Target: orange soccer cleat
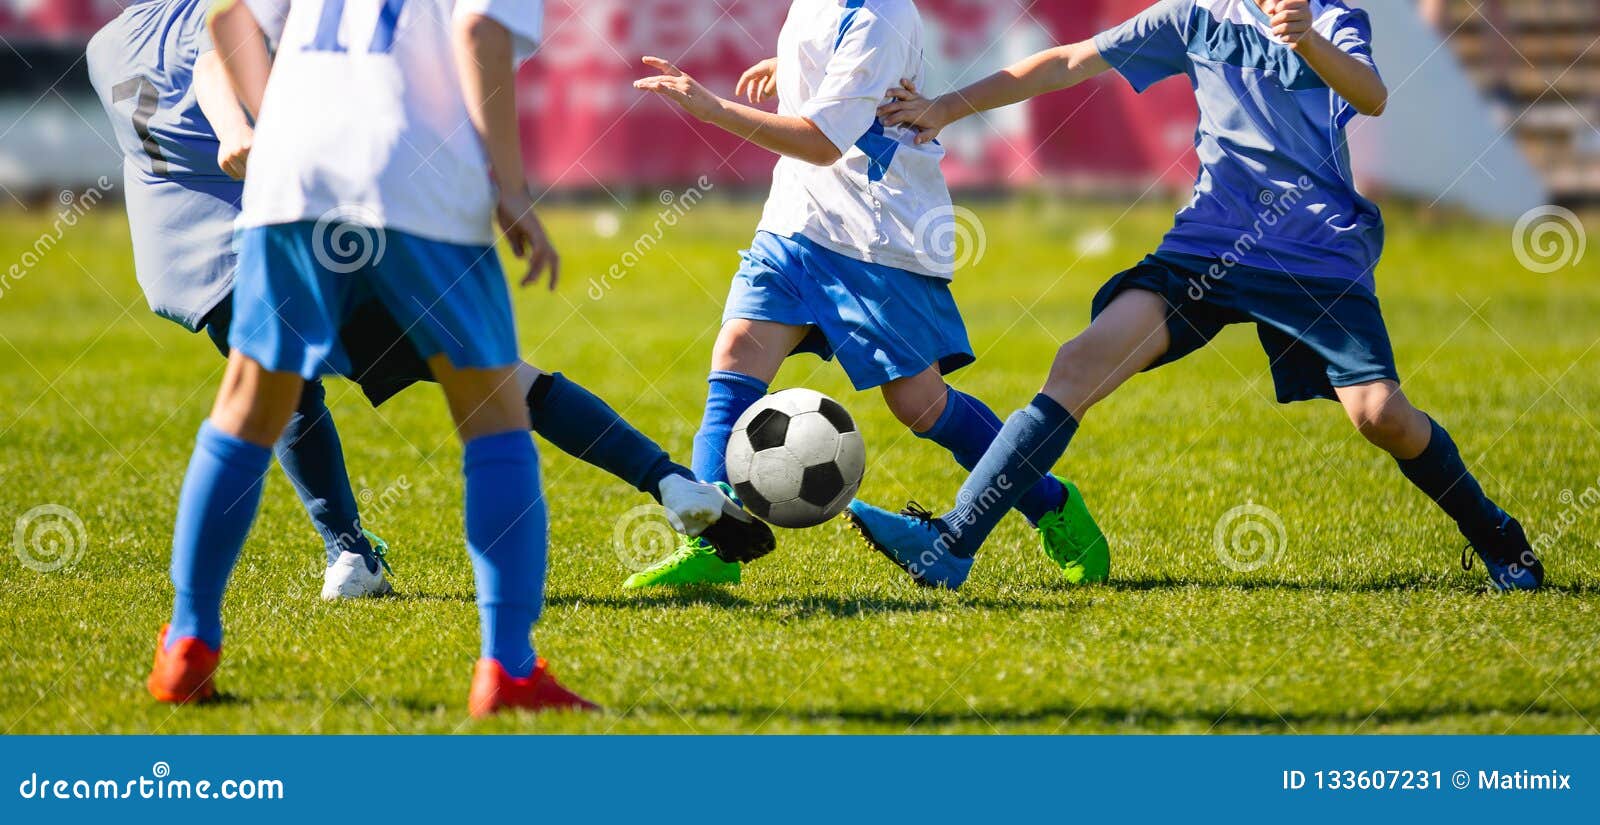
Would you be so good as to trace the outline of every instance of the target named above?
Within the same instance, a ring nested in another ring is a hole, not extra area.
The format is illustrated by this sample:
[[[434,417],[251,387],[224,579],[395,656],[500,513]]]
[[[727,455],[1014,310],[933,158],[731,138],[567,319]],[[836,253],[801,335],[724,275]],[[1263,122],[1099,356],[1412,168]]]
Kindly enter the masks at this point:
[[[469,699],[470,714],[477,718],[485,718],[505,709],[521,709],[534,711],[557,710],[574,710],[591,711],[600,710],[599,706],[582,698],[561,685],[550,672],[546,660],[538,658],[533,672],[526,678],[512,677],[499,662],[491,658],[480,658],[476,663]]]
[[[177,704],[202,702],[213,698],[215,691],[212,679],[219,662],[220,648],[215,650],[199,639],[188,637],[178,639],[169,650],[166,641],[170,625],[165,625],[160,631],[153,667],[147,682],[148,691],[158,701]]]

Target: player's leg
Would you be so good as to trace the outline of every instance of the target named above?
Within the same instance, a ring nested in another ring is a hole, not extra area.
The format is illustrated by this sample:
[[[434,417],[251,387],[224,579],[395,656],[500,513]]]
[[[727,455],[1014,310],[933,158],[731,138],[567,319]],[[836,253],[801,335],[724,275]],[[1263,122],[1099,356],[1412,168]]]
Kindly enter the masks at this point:
[[[328,566],[321,595],[324,600],[381,596],[392,591],[381,555],[387,548],[364,529],[346,468],[341,441],[326,402],[326,391],[322,381],[306,381],[299,403],[275,449],[275,454],[327,546]]]
[[[696,480],[691,471],[673,461],[661,446],[635,428],[602,399],[560,373],[547,373],[524,362],[516,367],[517,382],[526,400],[533,430],[566,453],[617,476],[662,504],[675,530],[688,536],[703,538],[720,557],[731,561],[751,561],[773,550],[775,541],[770,528],[745,512],[720,486]]]
[[[324,599],[373,596],[391,591],[381,569],[377,549],[360,523],[358,508],[346,468],[341,441],[325,399],[325,389],[320,381],[306,382],[297,405],[273,451],[324,544],[328,569],[322,594]],[[225,359],[231,351],[228,342],[233,316],[231,295],[209,313],[202,326]]]
[[[271,460],[271,450],[296,407],[303,379],[293,372],[269,372],[259,363],[237,352],[230,357],[224,381],[209,419],[201,426],[180,494],[174,532],[170,575],[176,592],[171,620],[164,630],[147,687],[161,701],[181,703],[209,698],[213,690],[211,680],[222,643],[221,603],[226,585],[258,509],[263,481]]]
[[[1169,305],[1164,297],[1143,289],[1120,290],[1084,332],[1059,348],[1043,389],[1030,404],[1010,416],[957,495],[957,505],[942,516],[905,517],[857,502],[850,506],[851,517],[870,542],[924,584],[942,586],[963,580],[974,554],[1008,509],[1049,471],[1064,452],[1084,415],[1093,405],[1167,353],[1171,340],[1168,325]]]
[[[691,464],[696,476],[706,481],[727,483],[726,448],[735,422],[750,406],[765,396],[781,365],[805,337],[807,329],[802,326],[763,320],[732,318],[723,324],[714,347],[708,383],[708,394],[701,425],[695,436]]]
[[[1392,455],[1404,475],[1451,517],[1488,568],[1492,579],[1499,589],[1532,589],[1542,584],[1544,571],[1519,523],[1491,500],[1467,467],[1449,433],[1434,420],[1411,404],[1396,381],[1384,380],[1334,388],[1352,422],[1368,441]]]
[[[548,518],[539,475],[538,457],[530,434],[527,408],[513,368],[457,369],[443,353],[428,359],[433,374],[442,387],[464,451],[466,541],[475,577],[482,641],[469,704],[474,715],[485,715],[507,706],[530,708],[590,708],[594,707],[559,685],[533,650],[531,632],[543,609],[547,556]]]
[[[736,420],[765,394],[785,359],[805,337],[806,327],[769,321],[733,318],[724,321],[714,348],[703,420],[695,436],[691,463],[697,479],[715,483],[730,496],[726,467],[726,448]],[[773,543],[763,540],[761,554],[743,557],[731,554],[707,539],[691,538],[683,542],[676,553],[629,577],[624,583],[624,589],[705,584],[737,584],[742,578],[740,563],[770,552]]]
[[[785,359],[805,341],[814,317],[799,288],[807,276],[805,259],[789,240],[760,231],[741,255],[741,266],[732,281],[724,308],[723,323],[713,350],[703,419],[694,439],[691,466],[698,480],[715,483],[732,497],[726,470],[726,449],[735,421],[765,394]],[[705,539],[687,539],[673,555],[627,578],[624,588],[740,582],[741,576],[740,558],[729,555]]]
[[[972,470],[1004,426],[998,416],[983,402],[948,385],[937,367],[931,367],[919,375],[890,382],[881,388],[884,399],[895,416],[918,436],[945,447],[963,469]],[[1076,487],[1051,474],[1046,474],[1019,498],[1015,507],[1039,532],[1044,550],[1071,583],[1095,583],[1107,580],[1110,566],[1109,546],[1104,535],[1092,517]]]

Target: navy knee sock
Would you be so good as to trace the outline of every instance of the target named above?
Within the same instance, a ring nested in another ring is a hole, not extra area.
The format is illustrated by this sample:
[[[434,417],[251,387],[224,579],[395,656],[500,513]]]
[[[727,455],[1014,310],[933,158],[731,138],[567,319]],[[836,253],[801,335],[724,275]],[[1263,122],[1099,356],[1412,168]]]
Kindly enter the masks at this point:
[[[696,477],[707,482],[727,482],[725,452],[734,423],[746,410],[767,393],[768,383],[754,377],[731,371],[718,370],[710,372],[708,396],[701,426],[695,437],[691,465]]]
[[[225,434],[207,422],[201,426],[180,494],[173,540],[170,574],[176,593],[167,641],[169,646],[184,637],[195,637],[215,649],[221,646],[223,636],[220,611],[226,584],[258,510],[264,476],[271,462],[271,450]]]
[[[1428,445],[1420,455],[1412,459],[1396,459],[1404,476],[1426,494],[1456,522],[1462,533],[1470,538],[1499,528],[1505,517],[1504,512],[1487,497],[1479,484],[1466,467],[1457,447],[1446,430],[1430,417],[1431,433]]]
[[[299,405],[274,449],[279,462],[325,544],[328,564],[332,563],[345,549],[365,557],[369,571],[376,572],[378,565],[360,522],[358,508],[347,472],[340,438],[325,400],[325,388],[319,380],[305,383]]]
[[[945,409],[936,423],[927,431],[916,435],[945,447],[964,470],[972,471],[1003,427],[999,417],[983,402],[952,387],[948,389]],[[1067,497],[1067,491],[1060,481],[1047,473],[1025,491],[1015,504],[1016,509],[1035,525],[1044,516],[1060,507]]]
[[[540,375],[529,392],[527,398],[533,430],[566,453],[606,471],[659,500],[659,483],[669,475],[693,476],[689,470],[673,462],[665,450],[633,427],[601,399],[559,373]]]
[[[1040,394],[1027,406],[1012,414],[960,489],[955,507],[940,518],[953,540],[949,548],[956,556],[973,556],[1007,511],[1048,472],[1065,451],[1079,425],[1069,412],[1047,396]]]
[[[536,663],[530,633],[542,610],[547,556],[547,511],[540,484],[537,454],[529,433],[520,431],[480,437],[466,443],[464,453],[466,540],[476,583],[482,635],[481,656],[498,661],[512,677],[528,677]]]

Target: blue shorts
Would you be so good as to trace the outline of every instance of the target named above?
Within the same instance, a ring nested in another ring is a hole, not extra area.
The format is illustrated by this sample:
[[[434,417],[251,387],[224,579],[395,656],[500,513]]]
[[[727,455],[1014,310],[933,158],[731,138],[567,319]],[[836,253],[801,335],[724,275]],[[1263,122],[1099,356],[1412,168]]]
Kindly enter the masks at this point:
[[[803,237],[790,238],[758,231],[749,249],[741,252],[742,264],[733,281],[722,320],[757,320],[813,328],[794,352],[812,352],[825,359],[836,358],[858,391],[917,375],[936,364],[945,375],[975,361],[963,322],[947,281],[892,267],[863,262],[822,247]]]
[[[1147,369],[1171,363],[1201,348],[1231,323],[1254,323],[1269,360],[1278,402],[1285,403],[1320,398],[1337,399],[1333,389],[1381,380],[1399,381],[1391,344],[1376,295],[1360,283],[1337,278],[1305,276],[1241,266],[1226,268],[1219,260],[1166,254],[1148,257],[1137,266],[1113,277],[1094,297],[1092,312],[1097,317],[1119,293],[1135,288],[1163,296],[1168,306],[1167,327],[1171,341],[1167,352]]]
[[[239,235],[239,270],[234,293],[234,316],[228,345],[276,372],[296,372],[308,380],[330,373],[357,377],[339,332],[354,315],[377,302],[400,328],[420,359],[442,354],[457,368],[495,368],[509,366],[520,361],[509,293],[503,271],[494,248],[436,242],[393,230],[301,222],[245,229]]]

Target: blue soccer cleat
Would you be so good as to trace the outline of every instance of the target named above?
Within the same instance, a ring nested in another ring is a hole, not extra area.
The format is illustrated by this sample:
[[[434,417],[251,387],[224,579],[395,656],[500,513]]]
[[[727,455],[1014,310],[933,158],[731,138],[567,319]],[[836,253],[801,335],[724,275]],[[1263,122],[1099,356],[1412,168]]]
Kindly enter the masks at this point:
[[[1483,562],[1494,586],[1501,591],[1534,590],[1542,586],[1545,574],[1543,566],[1535,554],[1520,522],[1506,514],[1504,520],[1497,529],[1485,535],[1469,536],[1470,545],[1463,549],[1462,564],[1464,570],[1472,569],[1472,559],[1467,549],[1474,551]]]
[[[974,558],[958,556],[949,549],[955,538],[945,531],[943,523],[913,501],[900,513],[893,513],[857,500],[850,503],[845,514],[852,526],[861,533],[867,544],[888,558],[910,575],[920,586],[956,590],[966,581],[974,562]]]

